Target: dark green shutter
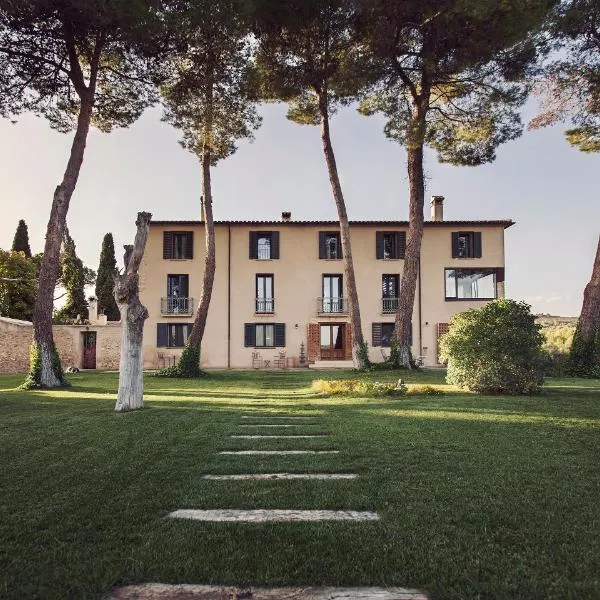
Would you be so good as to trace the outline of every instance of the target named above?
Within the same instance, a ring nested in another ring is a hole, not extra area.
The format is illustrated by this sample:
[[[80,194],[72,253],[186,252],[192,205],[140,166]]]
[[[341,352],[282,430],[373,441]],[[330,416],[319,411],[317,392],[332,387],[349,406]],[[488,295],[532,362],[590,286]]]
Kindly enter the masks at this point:
[[[258,233],[250,231],[249,234],[249,259],[258,259]]]
[[[384,236],[383,232],[376,232],[376,259],[383,259],[384,257]]]
[[[326,252],[326,232],[319,232],[319,259],[325,259],[327,255]]]
[[[247,322],[244,326],[244,343],[245,347],[254,347],[256,343],[255,340],[256,339],[255,332],[255,325]]]
[[[473,235],[473,258],[482,258],[482,236],[481,232],[473,232],[472,237]]]
[[[193,259],[193,232],[186,232],[187,241],[186,248],[186,254],[185,258],[192,259]]]
[[[285,323],[275,323],[274,327],[275,347],[285,347],[286,343],[285,342]]]
[[[381,323],[372,323],[372,347],[381,346],[382,328]]]
[[[168,333],[167,327],[169,326],[165,323],[157,323],[157,347],[167,347]]]
[[[280,259],[280,240],[279,231],[273,231],[271,234],[271,259]]]
[[[397,251],[398,253],[397,258],[401,259],[405,259],[406,243],[406,232],[402,231],[397,233]]]
[[[166,231],[163,234],[163,259],[171,259],[173,254],[173,241],[172,232]]]
[[[459,233],[457,232],[452,232],[451,236],[452,252],[452,258],[456,258],[459,257]]]

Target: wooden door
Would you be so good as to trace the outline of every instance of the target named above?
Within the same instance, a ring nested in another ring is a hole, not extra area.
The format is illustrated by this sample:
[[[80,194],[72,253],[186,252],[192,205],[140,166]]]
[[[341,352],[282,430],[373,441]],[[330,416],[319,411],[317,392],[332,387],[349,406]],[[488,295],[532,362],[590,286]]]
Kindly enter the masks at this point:
[[[96,332],[83,332],[83,358],[82,365],[84,369],[96,369]]]
[[[345,357],[345,324],[320,324],[320,354],[322,360],[343,360]]]

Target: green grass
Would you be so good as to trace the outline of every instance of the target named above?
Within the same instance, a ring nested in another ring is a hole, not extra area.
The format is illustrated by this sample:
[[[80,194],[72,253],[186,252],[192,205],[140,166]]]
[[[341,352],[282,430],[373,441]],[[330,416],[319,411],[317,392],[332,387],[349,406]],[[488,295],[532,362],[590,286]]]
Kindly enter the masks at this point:
[[[72,388],[58,391],[16,391],[22,377],[0,376],[0,598],[100,598],[114,585],[143,582],[279,585],[395,585],[425,589],[433,599],[519,598],[532,599],[600,598],[600,381],[550,379],[541,397],[478,397],[448,389],[446,396],[409,396],[388,399],[328,397],[310,391],[311,379],[355,377],[356,373],[290,372],[216,372],[200,381],[146,378],[146,409],[128,414],[114,414],[117,375],[85,373],[71,376]],[[383,517],[376,523],[215,524],[169,520],[164,517],[177,508],[279,508],[376,510]],[[266,414],[275,411],[292,415],[319,414],[318,425],[301,424],[293,433],[330,433],[331,438],[294,440],[233,440],[227,436],[240,432],[241,414]],[[358,472],[361,478],[347,481],[205,481],[203,473],[282,471]],[[339,449],[341,454],[286,457],[250,457],[218,456],[220,449],[296,448]],[[444,385],[442,372],[425,371],[411,375],[381,372],[368,375],[372,380]]]

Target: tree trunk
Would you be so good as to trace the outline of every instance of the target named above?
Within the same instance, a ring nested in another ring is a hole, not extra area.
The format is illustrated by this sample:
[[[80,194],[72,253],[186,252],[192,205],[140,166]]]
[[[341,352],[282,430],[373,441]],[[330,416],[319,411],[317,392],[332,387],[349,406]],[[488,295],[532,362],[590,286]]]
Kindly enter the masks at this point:
[[[53,296],[60,269],[60,250],[70,201],[76,185],[83,160],[93,107],[93,102],[89,99],[82,99],[75,133],[68,163],[61,182],[55,190],[46,236],[44,251],[39,273],[38,287],[33,319],[34,346],[39,350],[38,364],[31,363],[29,377],[31,386],[40,386],[49,388],[58,387],[65,384],[59,359],[54,345],[52,328]]]
[[[350,323],[352,334],[352,356],[355,368],[364,369],[367,365],[367,358],[360,349],[364,347],[361,318],[353,261],[349,223],[343,194],[337,168],[336,161],[330,137],[329,115],[326,89],[318,94],[321,119],[321,138],[330,181],[338,215],[346,284],[349,304]]]
[[[573,374],[588,374],[591,370],[600,366],[600,349],[598,345],[600,341],[600,237],[599,239],[591,279],[585,287],[581,312],[570,353],[569,361]]]
[[[120,412],[130,411],[143,407],[143,354],[142,347],[144,322],[149,316],[146,308],[141,303],[139,299],[139,278],[138,271],[143,257],[148,235],[149,224],[151,217],[151,213],[139,212],[136,221],[137,230],[134,245],[125,246],[125,272],[115,277],[115,283],[114,296],[120,311],[122,328],[120,358],[118,394],[115,411]]]
[[[407,151],[407,160],[409,187],[409,223],[403,271],[395,320],[394,339],[397,349],[397,354],[394,358],[396,366],[410,369],[413,365],[410,345],[411,325],[417,280],[424,222],[424,201],[423,142],[425,126],[425,112],[416,102],[413,107]]]

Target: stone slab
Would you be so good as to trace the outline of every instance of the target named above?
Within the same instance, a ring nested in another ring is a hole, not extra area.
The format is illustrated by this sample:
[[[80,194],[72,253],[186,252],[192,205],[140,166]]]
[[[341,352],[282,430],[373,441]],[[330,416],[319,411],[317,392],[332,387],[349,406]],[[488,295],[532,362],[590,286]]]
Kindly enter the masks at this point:
[[[212,480],[339,480],[358,479],[358,474],[332,473],[255,473],[253,474],[238,474],[216,475],[209,474],[203,476],[203,479]]]
[[[281,420],[314,420],[315,417],[309,416],[272,416],[265,414],[266,415],[256,416],[244,415],[240,418],[245,419],[271,419],[276,420],[274,419]]]
[[[104,600],[428,600],[427,595],[417,590],[397,587],[393,588],[372,587],[368,588],[299,587],[265,588],[250,588],[246,587],[195,585],[184,584],[174,585],[151,583],[150,584],[126,586],[113,589],[110,595]]]
[[[304,455],[327,454],[338,454],[339,450],[244,450],[240,451],[222,451],[218,454],[225,455]]]
[[[295,439],[318,438],[323,438],[328,436],[324,434],[316,434],[314,435],[231,435],[230,438],[241,439]]]
[[[291,428],[300,427],[300,424],[241,424],[240,427],[249,428],[258,428],[262,427],[271,428]]]
[[[361,511],[305,510],[267,509],[240,510],[236,509],[214,509],[210,510],[190,509],[180,509],[170,513],[167,517],[174,518],[214,522],[242,522],[249,523],[311,521],[379,521],[379,515],[373,512]]]

